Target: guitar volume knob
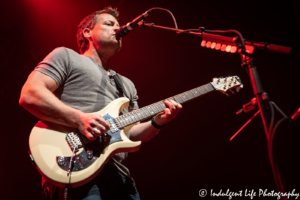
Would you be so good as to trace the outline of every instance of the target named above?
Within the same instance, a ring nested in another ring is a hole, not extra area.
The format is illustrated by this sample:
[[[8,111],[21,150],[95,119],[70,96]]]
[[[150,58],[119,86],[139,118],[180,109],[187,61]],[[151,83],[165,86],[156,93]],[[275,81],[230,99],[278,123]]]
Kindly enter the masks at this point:
[[[61,166],[65,164],[65,161],[64,156],[58,156],[57,161],[58,165]]]
[[[93,151],[91,150],[87,150],[87,157],[90,161],[93,157]]]

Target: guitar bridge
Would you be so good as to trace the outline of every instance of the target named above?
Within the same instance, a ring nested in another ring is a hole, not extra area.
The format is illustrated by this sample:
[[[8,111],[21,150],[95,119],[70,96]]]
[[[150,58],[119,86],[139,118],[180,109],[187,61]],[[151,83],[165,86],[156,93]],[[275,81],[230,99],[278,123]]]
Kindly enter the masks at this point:
[[[78,148],[82,147],[82,143],[80,139],[80,138],[77,133],[72,132],[66,135],[66,139],[72,151],[75,147],[75,150],[80,149]]]

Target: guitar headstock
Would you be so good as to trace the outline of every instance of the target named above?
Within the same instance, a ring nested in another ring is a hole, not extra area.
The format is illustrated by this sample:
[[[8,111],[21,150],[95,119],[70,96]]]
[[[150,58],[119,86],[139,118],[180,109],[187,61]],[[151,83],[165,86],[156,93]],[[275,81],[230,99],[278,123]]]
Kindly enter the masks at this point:
[[[223,93],[225,95],[228,90],[231,91],[233,93],[234,88],[238,93],[240,89],[243,88],[243,85],[239,77],[237,76],[230,76],[232,77],[220,78],[213,78],[213,82],[211,82],[211,83],[215,89]]]

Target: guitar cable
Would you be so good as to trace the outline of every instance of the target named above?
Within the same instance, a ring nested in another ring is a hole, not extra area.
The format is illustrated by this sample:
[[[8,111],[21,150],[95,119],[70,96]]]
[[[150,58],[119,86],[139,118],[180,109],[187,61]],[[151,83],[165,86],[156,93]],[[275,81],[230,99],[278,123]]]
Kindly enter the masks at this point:
[[[69,188],[65,187],[64,192],[64,199],[67,200],[68,193],[68,189]]]

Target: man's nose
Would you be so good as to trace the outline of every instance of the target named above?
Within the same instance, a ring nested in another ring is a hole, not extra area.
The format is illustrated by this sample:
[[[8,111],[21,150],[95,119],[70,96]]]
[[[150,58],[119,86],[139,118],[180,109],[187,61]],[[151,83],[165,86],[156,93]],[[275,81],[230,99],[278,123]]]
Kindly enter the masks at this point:
[[[114,29],[115,33],[116,32],[121,28],[119,26],[115,26]]]

